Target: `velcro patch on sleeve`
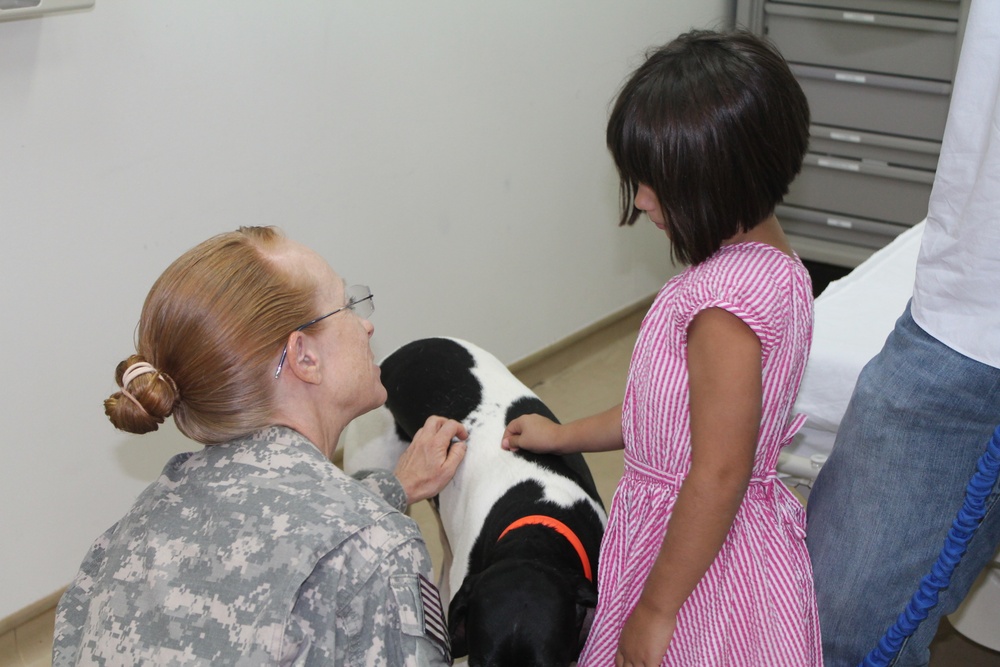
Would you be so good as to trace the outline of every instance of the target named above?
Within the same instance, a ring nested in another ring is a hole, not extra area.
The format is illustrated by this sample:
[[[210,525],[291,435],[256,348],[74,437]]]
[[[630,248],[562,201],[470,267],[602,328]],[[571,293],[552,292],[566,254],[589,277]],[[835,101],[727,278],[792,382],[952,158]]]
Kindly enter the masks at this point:
[[[425,628],[426,635],[442,646],[450,662],[450,640],[440,595],[439,588],[423,576],[419,575],[420,592],[424,614]]]
[[[421,637],[431,642],[450,664],[451,659],[450,641],[439,591],[436,586],[422,575],[410,574],[398,574],[390,576],[391,588],[399,615],[400,627],[403,633],[412,637]]]

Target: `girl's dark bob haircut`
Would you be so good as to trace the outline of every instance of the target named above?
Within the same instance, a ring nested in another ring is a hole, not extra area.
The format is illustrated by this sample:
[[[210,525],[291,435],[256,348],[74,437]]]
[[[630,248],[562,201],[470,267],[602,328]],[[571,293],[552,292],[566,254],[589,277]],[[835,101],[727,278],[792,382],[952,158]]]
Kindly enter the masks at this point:
[[[808,144],[810,114],[804,93],[780,53],[768,41],[745,31],[724,32],[692,31],[649,53],[646,60],[623,85],[613,108],[607,128],[607,143],[620,176],[621,225],[632,225],[642,212],[633,205],[639,183],[650,187],[659,201],[675,260],[696,265],[715,253],[726,239],[751,229],[771,216],[800,170]]]

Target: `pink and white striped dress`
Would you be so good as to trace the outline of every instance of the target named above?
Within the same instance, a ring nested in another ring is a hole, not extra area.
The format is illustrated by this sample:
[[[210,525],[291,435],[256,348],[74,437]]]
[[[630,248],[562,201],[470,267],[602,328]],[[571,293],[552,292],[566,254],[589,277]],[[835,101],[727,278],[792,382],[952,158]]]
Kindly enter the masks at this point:
[[[810,347],[813,316],[810,277],[800,261],[769,245],[750,242],[725,246],[703,263],[689,268],[664,286],[643,322],[632,358],[623,408],[625,470],[614,497],[600,555],[599,598],[594,624],[579,662],[582,667],[613,666],[621,630],[634,607],[661,546],[681,484],[691,465],[688,377],[686,362],[686,331],[696,314],[707,308],[721,308],[740,317],[762,342],[763,412],[751,483],[720,553],[679,612],[675,632],[663,664],[673,666],[775,666],[804,667],[822,664],[819,628],[810,563],[804,541],[805,511],[775,475],[778,455],[804,421],[804,416],[790,417]]]

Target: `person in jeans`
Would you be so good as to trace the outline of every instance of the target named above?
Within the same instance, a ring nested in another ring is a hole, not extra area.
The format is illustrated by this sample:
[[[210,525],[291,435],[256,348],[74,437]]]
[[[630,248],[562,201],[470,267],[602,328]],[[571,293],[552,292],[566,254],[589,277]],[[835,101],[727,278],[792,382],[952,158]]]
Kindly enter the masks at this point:
[[[912,298],[881,351],[861,372],[829,459],[818,476],[808,502],[808,545],[813,565],[826,667],[857,666],[901,613],[938,556],[981,455],[1000,420],[1000,68],[1000,2],[975,0],[971,6],[940,158],[920,250]],[[939,620],[956,609],[1000,544],[1000,519],[994,491],[984,521],[935,608],[901,649],[896,666],[926,665]]]

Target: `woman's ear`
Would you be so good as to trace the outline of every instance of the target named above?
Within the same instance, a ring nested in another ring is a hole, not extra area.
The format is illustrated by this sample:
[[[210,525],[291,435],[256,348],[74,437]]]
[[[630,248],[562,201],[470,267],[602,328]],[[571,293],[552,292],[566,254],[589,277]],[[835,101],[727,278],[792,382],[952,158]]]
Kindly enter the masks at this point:
[[[315,340],[300,331],[296,331],[289,335],[288,344],[288,350],[285,365],[295,376],[304,382],[311,384],[319,384],[322,378],[319,352],[315,344]]]

